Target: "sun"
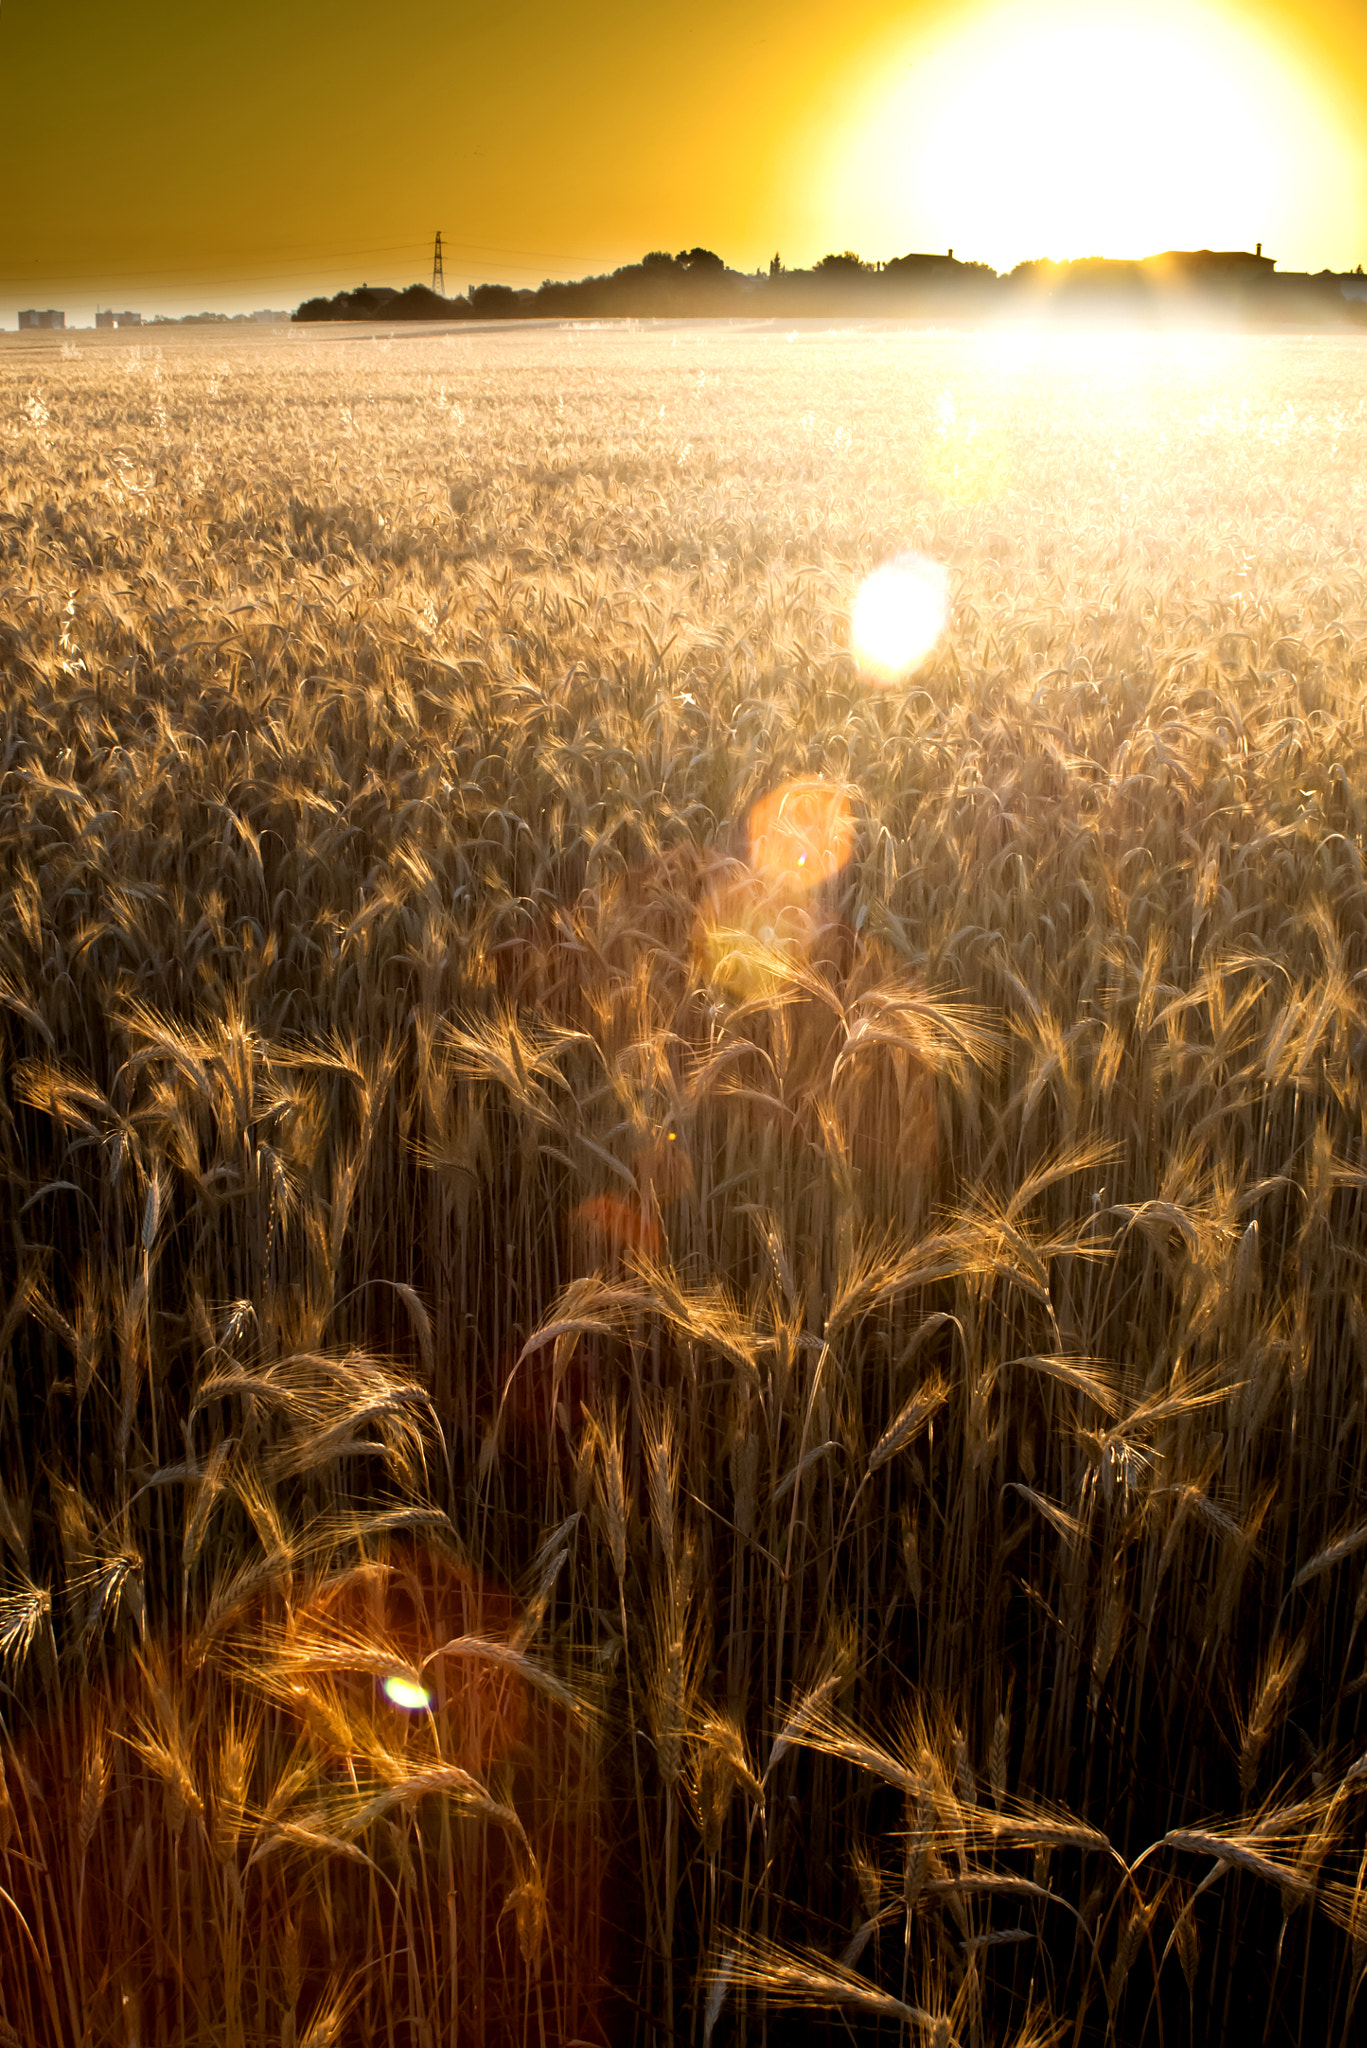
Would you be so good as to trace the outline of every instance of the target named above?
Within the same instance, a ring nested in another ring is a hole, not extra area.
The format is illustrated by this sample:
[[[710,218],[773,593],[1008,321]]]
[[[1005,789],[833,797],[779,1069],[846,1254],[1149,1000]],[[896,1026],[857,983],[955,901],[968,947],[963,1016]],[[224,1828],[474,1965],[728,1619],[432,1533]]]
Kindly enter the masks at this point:
[[[820,153],[813,202],[814,232],[858,219],[867,254],[946,248],[1005,270],[1031,257],[1143,256],[1171,247],[1265,248],[1288,269],[1307,268],[1306,227],[1320,248],[1340,223],[1346,249],[1356,225],[1357,154],[1326,92],[1298,58],[1245,17],[1169,0],[1107,6],[1000,0],[951,23],[933,42],[885,50],[849,100],[850,114]]]

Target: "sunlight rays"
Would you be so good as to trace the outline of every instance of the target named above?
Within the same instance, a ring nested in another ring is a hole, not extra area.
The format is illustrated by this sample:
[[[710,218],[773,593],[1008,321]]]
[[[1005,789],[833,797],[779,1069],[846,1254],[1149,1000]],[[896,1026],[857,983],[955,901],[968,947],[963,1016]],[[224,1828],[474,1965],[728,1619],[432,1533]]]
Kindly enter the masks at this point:
[[[1171,247],[1251,247],[1260,240],[1290,268],[1301,268],[1308,222],[1318,237],[1351,240],[1356,218],[1355,148],[1307,64],[1247,19],[1210,6],[1128,5],[1102,11],[1066,0],[1047,9],[1009,0],[960,16],[933,41],[883,49],[865,71],[839,132],[826,128],[808,172],[819,233],[862,216],[875,254],[959,244],[959,254],[1006,269],[1031,256],[1142,256]]]

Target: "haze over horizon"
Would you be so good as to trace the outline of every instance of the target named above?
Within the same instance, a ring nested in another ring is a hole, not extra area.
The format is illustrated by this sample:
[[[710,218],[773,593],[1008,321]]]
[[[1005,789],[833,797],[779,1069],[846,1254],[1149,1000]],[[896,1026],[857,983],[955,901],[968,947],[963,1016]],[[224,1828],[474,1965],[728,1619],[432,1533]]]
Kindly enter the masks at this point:
[[[702,0],[685,16],[640,19],[617,0],[569,14],[542,0],[516,0],[493,21],[448,0],[395,0],[381,34],[357,0],[296,0],[286,16],[263,0],[241,0],[231,15],[183,14],[160,0],[132,0],[117,14],[88,0],[0,3],[0,80],[8,113],[0,139],[0,324],[12,326],[18,306],[56,306],[84,325],[98,304],[164,313],[282,307],[364,281],[402,285],[430,277],[433,229],[443,229],[449,294],[481,281],[527,285],[610,270],[657,247],[709,246],[740,271],[766,267],[776,248],[793,268],[848,247],[871,259],[945,248],[1003,271],[1031,257],[1142,257],[1166,248],[1263,246],[1283,270],[1350,269],[1367,258],[1367,122],[1367,9],[1346,0],[1262,0],[1257,7],[1007,0],[955,5],[855,0],[834,19],[813,0],[755,0],[742,11]]]

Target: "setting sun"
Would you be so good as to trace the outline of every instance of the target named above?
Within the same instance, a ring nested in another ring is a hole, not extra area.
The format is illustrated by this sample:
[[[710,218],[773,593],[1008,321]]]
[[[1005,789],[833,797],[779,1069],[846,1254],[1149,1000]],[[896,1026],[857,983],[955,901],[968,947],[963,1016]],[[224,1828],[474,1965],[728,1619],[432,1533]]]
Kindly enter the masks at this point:
[[[857,201],[875,193],[880,249],[958,245],[958,254],[1006,268],[1029,257],[1139,257],[1170,247],[1252,247],[1259,241],[1294,269],[1310,218],[1322,234],[1352,237],[1359,208],[1351,144],[1309,63],[1242,19],[1209,8],[1163,5],[1098,11],[1074,3],[1045,8],[1008,0],[959,18],[911,47],[884,51],[856,94],[847,122],[819,153],[813,190],[823,224],[849,220]]]

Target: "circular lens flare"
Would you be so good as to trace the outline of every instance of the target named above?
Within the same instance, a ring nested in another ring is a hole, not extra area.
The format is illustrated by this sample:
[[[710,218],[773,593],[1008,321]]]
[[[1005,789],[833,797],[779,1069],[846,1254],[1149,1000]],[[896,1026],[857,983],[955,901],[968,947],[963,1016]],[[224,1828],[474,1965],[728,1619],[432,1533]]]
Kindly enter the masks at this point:
[[[910,675],[929,657],[945,628],[948,609],[947,576],[940,564],[920,555],[904,554],[877,567],[864,581],[856,595],[851,614],[851,648],[863,671],[882,683],[894,683]]]
[[[747,820],[751,865],[765,887],[786,897],[806,895],[834,876],[849,860],[853,847],[853,819],[846,791],[812,778],[793,780],[754,803]]]
[[[401,1673],[390,1673],[382,1680],[382,1688],[387,1699],[395,1706],[408,1711],[427,1711],[432,1705],[431,1696],[423,1686]]]
[[[700,904],[694,932],[695,954],[708,981],[744,1000],[782,985],[786,962],[808,961],[836,915],[820,892],[851,860],[855,844],[855,790],[814,776],[792,779],[754,801],[745,818],[746,860],[729,863]],[[693,1185],[687,1155],[682,1161],[686,1187]]]

